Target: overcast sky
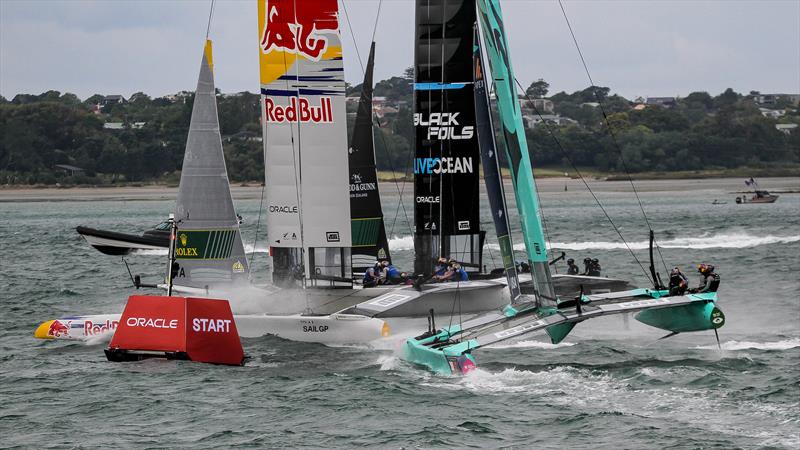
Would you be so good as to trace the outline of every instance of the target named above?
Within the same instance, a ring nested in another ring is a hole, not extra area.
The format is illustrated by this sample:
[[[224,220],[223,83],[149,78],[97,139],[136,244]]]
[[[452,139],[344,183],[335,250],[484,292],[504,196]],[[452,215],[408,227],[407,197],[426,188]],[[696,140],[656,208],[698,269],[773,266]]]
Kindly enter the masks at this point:
[[[763,92],[800,93],[800,0],[660,1],[563,1],[595,82],[632,99],[638,96],[674,96],[702,89],[715,95],[728,87],[745,93],[755,89]],[[0,0],[0,95],[10,98],[19,93],[39,93],[52,89],[87,97],[95,93],[128,95],[139,90],[153,96],[194,89],[205,35],[210,0],[162,1]],[[551,93],[582,89],[589,85],[556,0],[507,0],[502,2],[516,75],[524,85],[542,77],[551,84]],[[211,29],[217,86],[224,92],[258,91],[256,1],[221,0],[217,2]],[[413,0],[384,0],[378,22],[376,66],[376,80],[398,75],[413,62]],[[344,0],[362,58],[366,58],[378,4],[378,0]],[[346,18],[341,14],[347,81],[357,84],[362,77]]]

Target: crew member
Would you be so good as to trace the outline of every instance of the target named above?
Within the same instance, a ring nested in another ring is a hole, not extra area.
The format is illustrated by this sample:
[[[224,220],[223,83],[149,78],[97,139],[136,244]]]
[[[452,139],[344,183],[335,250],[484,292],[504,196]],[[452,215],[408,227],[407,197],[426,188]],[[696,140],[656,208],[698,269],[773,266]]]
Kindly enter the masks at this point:
[[[693,293],[716,292],[718,289],[720,282],[720,276],[714,272],[715,268],[713,265],[707,264],[700,264],[698,267],[698,271],[703,278],[699,287],[690,291]]]
[[[382,267],[379,261],[374,266],[366,270],[363,277],[363,281],[362,285],[366,288],[371,287],[375,287],[378,283],[380,279],[380,274]]]
[[[383,284],[399,284],[402,282],[401,273],[398,269],[387,260],[384,260],[382,263],[383,271],[381,277]]]
[[[455,268],[457,264],[456,260],[450,259],[448,263],[447,267],[443,275],[434,277],[436,281],[441,282],[454,281],[456,278],[457,272]]]
[[[578,275],[579,273],[579,268],[575,263],[574,259],[570,258],[567,261],[568,269],[567,274],[570,275]]]
[[[583,261],[584,267],[584,271],[579,275],[589,275],[591,270],[592,262],[591,258],[586,257]]]
[[[688,288],[688,278],[682,273],[678,267],[674,267],[670,273],[669,286],[669,295],[672,296],[679,295],[683,295]]]
[[[455,263],[453,268],[455,272],[454,279],[454,281],[468,281],[469,279],[468,275],[466,271],[460,264],[456,263]]]
[[[588,275],[590,276],[594,276],[598,277],[601,276],[601,267],[598,259],[596,258],[595,258],[590,261],[590,263]]]
[[[447,270],[448,266],[448,261],[447,259],[443,257],[439,257],[436,266],[434,267],[434,271],[433,276],[436,277],[440,277],[444,275]]]

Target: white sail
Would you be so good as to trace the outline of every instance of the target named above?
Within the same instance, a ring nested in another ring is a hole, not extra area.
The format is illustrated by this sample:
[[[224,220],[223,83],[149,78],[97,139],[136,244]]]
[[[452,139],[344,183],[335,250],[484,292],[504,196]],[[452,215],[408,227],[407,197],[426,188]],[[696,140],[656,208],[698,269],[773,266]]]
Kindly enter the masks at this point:
[[[258,0],[260,40],[259,53],[267,195],[269,200],[268,219],[269,242],[272,247],[351,247],[344,73],[338,23],[338,6],[336,1],[302,0]]]

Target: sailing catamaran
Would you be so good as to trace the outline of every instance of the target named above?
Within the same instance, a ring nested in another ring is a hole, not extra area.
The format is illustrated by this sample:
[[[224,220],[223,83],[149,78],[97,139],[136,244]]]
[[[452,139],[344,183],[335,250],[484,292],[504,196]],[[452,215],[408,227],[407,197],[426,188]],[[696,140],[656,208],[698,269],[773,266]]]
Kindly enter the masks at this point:
[[[666,330],[672,333],[717,329],[725,323],[724,315],[716,306],[717,292],[669,297],[669,292],[659,288],[595,295],[582,295],[574,300],[562,301],[556,296],[548,264],[536,189],[525,136],[500,6],[498,0],[478,0],[480,28],[484,41],[496,94],[500,121],[527,253],[532,267],[534,292],[522,295],[517,288],[517,275],[506,262],[512,248],[508,231],[502,187],[496,155],[486,83],[482,63],[482,47],[477,30],[474,35],[474,64],[475,92],[478,117],[477,131],[481,138],[481,153],[490,174],[485,180],[495,221],[495,227],[503,254],[511,300],[502,310],[474,318],[457,325],[437,329],[432,316],[427,333],[407,340],[403,348],[403,359],[424,365],[437,373],[464,374],[476,367],[472,351],[481,347],[545,329],[554,344],[563,340],[578,322],[605,315],[638,312],[636,319],[645,324]]]

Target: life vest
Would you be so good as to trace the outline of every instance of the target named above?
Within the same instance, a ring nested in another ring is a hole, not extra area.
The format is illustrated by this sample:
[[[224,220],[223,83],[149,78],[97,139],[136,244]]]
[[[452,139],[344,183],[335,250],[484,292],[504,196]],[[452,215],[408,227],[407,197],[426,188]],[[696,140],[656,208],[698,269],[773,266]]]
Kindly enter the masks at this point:
[[[469,278],[467,273],[463,268],[459,268],[461,269],[458,269],[458,274],[460,281],[468,281]]]
[[[718,274],[714,273],[707,275],[714,278],[713,279],[708,290],[708,292],[717,292],[718,289],[720,284],[720,278]]]

